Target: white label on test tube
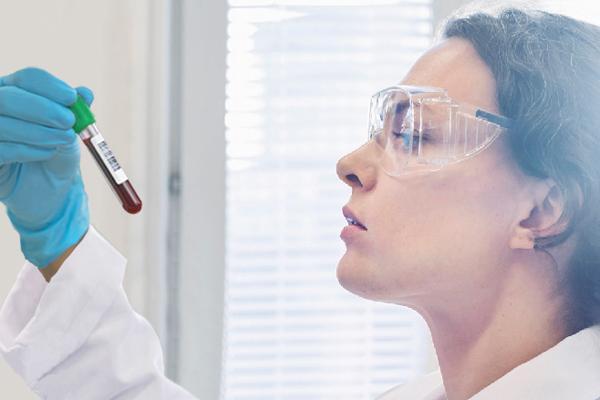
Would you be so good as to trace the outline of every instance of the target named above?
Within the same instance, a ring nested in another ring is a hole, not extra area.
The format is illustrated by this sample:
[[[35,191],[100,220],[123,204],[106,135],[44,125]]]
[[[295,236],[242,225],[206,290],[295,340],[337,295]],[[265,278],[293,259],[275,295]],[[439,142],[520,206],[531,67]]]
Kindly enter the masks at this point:
[[[102,135],[99,133],[91,138],[91,142],[105,165],[118,185],[124,182],[128,179],[124,171],[121,167],[110,149],[106,143]]]

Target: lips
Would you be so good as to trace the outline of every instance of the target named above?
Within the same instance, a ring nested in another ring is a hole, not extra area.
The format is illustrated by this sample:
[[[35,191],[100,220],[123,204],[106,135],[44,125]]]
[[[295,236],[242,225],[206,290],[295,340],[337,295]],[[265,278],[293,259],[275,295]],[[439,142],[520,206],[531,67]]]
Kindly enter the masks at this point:
[[[350,225],[352,225],[357,226],[357,227],[366,231],[367,230],[366,226],[362,223],[354,213],[348,206],[344,206],[342,210],[344,216]]]

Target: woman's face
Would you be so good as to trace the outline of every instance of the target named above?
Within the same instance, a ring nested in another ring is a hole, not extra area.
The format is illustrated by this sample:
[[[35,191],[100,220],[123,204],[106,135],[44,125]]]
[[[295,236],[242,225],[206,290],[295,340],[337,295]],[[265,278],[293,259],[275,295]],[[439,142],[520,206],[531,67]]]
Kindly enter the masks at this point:
[[[337,166],[338,176],[353,189],[347,206],[368,230],[355,233],[346,239],[346,252],[338,264],[337,275],[340,284],[348,290],[369,299],[418,307],[425,301],[447,301],[475,295],[477,291],[490,291],[503,277],[503,268],[514,251],[508,244],[521,217],[515,198],[519,198],[523,176],[512,159],[502,134],[492,145],[475,157],[426,175],[395,178],[386,174],[378,163],[379,147],[373,140],[340,159]],[[463,39],[452,38],[426,52],[413,66],[401,83],[411,85],[443,87],[455,101],[474,105],[499,114],[495,93],[495,82],[492,74],[469,42]]]

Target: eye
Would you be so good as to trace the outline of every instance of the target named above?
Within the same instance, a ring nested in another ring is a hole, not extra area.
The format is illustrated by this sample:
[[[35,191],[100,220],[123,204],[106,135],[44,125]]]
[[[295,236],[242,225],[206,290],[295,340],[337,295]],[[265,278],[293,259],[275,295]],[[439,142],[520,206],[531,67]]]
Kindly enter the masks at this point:
[[[414,148],[418,148],[419,144],[420,141],[425,142],[427,141],[427,138],[424,134],[422,137],[416,132],[412,135],[411,135],[407,132],[398,132],[392,131],[392,133],[396,139],[398,139],[402,140],[404,146],[407,148],[410,142],[410,137],[412,136],[413,139],[413,146]]]

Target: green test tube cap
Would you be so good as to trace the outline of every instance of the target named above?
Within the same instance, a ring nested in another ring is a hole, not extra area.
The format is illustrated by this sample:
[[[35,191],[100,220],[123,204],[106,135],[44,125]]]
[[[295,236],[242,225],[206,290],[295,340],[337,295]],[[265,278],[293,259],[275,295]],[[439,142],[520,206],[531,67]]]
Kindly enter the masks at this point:
[[[95,123],[95,118],[89,107],[82,96],[78,95],[77,101],[69,107],[74,114],[76,119],[76,121],[72,129],[78,134],[91,124]]]

